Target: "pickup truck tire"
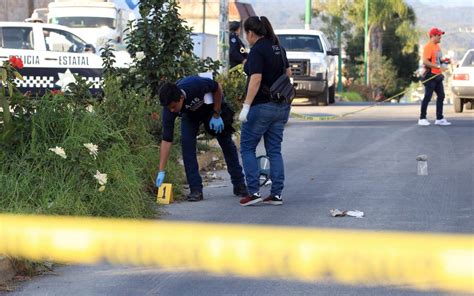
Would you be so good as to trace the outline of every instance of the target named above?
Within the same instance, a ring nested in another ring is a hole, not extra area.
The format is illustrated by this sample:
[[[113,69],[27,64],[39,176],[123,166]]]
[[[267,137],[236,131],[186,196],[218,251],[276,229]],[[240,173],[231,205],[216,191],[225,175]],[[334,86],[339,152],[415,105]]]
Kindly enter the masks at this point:
[[[329,87],[329,98],[328,103],[330,104],[334,104],[335,102],[335,83],[333,86]]]
[[[460,113],[463,112],[463,100],[461,98],[457,97],[455,97],[454,100],[454,110],[456,113]]]
[[[466,110],[472,110],[473,108],[473,101],[471,100],[467,102],[466,102],[464,107],[465,107]]]
[[[317,96],[317,102],[318,106],[327,106],[329,103],[329,92],[328,83],[326,82],[323,92]]]

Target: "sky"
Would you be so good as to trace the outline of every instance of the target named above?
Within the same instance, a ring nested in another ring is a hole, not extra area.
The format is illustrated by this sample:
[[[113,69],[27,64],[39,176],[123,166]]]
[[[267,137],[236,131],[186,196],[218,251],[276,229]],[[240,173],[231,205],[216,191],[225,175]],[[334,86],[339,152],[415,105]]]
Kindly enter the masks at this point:
[[[433,3],[440,5],[447,6],[474,6],[474,0],[448,0],[450,1],[442,0],[418,0],[424,4],[428,4]]]

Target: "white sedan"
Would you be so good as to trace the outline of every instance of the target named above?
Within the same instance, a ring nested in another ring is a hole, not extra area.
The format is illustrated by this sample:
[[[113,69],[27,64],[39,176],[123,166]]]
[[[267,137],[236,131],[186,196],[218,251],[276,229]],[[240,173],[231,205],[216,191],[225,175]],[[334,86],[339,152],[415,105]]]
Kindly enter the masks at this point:
[[[453,75],[451,87],[452,91],[454,95],[454,106],[455,112],[462,112],[464,108],[464,105],[466,105],[466,109],[472,109],[474,102],[474,49],[469,49],[466,53],[456,69],[454,70]]]

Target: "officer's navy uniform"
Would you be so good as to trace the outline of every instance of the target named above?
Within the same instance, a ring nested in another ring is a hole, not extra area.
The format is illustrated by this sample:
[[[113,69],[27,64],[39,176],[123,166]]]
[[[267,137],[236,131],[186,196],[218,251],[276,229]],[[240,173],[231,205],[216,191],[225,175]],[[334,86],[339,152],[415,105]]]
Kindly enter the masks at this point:
[[[218,134],[209,128],[209,123],[214,111],[213,104],[204,104],[204,94],[217,91],[218,83],[210,79],[197,76],[190,76],[182,79],[176,83],[178,87],[182,92],[184,96],[184,101],[182,109],[179,113],[173,113],[167,108],[163,108],[162,114],[163,128],[163,132],[162,139],[167,142],[173,142],[174,124],[176,117],[181,117],[181,139],[183,160],[188,183],[192,192],[198,191],[202,192],[202,179],[199,173],[199,168],[196,153],[197,136],[199,131],[200,124],[203,123],[207,132],[215,135],[222,149],[227,166],[233,185],[245,184],[243,172],[242,168],[239,162],[237,150],[232,138],[233,129],[232,124],[234,112],[223,101],[221,107],[221,116],[224,122],[224,131]]]
[[[262,74],[262,79],[260,87],[253,101],[252,106],[259,104],[272,102],[269,95],[269,90],[271,86],[283,73],[290,66],[286,56],[286,52],[283,47],[273,44],[271,40],[267,38],[261,38],[252,47],[248,62],[244,65],[244,71],[247,75],[247,88],[252,74]]]
[[[230,32],[229,37],[229,58],[230,68],[232,68],[240,64],[246,59],[248,55],[245,49],[244,45],[237,34],[234,32]]]

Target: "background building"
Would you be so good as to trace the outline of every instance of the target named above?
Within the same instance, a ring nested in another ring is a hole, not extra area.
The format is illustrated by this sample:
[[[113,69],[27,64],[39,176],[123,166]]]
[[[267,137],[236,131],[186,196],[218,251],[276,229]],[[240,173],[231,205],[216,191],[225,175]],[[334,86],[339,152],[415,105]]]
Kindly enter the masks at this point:
[[[181,16],[187,21],[189,26],[193,27],[193,32],[200,33],[204,33],[218,35],[219,31],[219,0],[180,0],[181,12]],[[252,5],[247,3],[241,3],[236,0],[229,0],[229,21],[245,21],[250,16],[255,16],[256,14],[252,7]]]
[[[0,21],[24,21],[25,19],[30,17],[34,9],[39,8],[47,7],[48,3],[53,2],[53,0],[0,0]]]

